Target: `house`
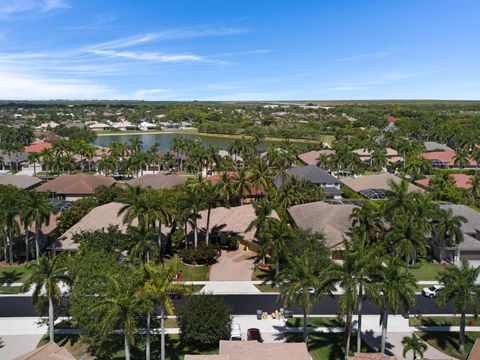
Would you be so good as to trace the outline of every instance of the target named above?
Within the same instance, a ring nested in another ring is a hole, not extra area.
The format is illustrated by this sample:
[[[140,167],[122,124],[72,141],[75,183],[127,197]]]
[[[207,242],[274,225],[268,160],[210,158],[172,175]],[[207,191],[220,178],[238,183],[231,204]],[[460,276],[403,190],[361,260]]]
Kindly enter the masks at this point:
[[[192,124],[188,122],[184,122],[182,121],[180,125],[181,125],[180,128],[181,129],[185,129],[183,130],[189,129],[193,129],[193,128]]]
[[[423,143],[427,152],[438,151],[451,151],[452,149],[446,145],[444,144],[439,143],[437,142],[427,141]]]
[[[44,150],[53,148],[53,147],[52,143],[48,142],[38,142],[36,143],[32,143],[31,145],[25,146],[23,151],[26,153],[39,153],[43,151]]]
[[[229,157],[230,158],[235,162],[237,166],[243,166],[244,162],[243,158],[241,156],[234,154],[235,155],[231,155],[228,151],[221,149],[218,152],[219,156],[223,158]]]
[[[115,123],[111,126],[114,128],[121,131],[135,130],[138,128],[130,122],[126,121],[120,121],[122,122]]]
[[[186,183],[188,177],[173,174],[169,175],[153,174],[147,174],[128,181],[127,184],[134,186],[140,186],[144,188],[149,188],[157,190],[162,188],[165,189],[170,189],[176,186],[182,185]]]
[[[461,230],[465,239],[456,247],[447,247],[445,253],[446,259],[456,263],[461,257],[470,260],[480,260],[480,213],[467,206],[447,203],[442,203],[438,206],[443,209],[452,209],[453,213],[464,217],[467,221],[461,225]],[[439,253],[439,247],[432,243],[432,250],[434,255],[438,257]]]
[[[67,175],[60,176],[39,186],[35,191],[51,193],[49,194],[55,198],[60,198],[71,201],[77,200],[81,198],[92,196],[96,188],[102,186],[111,187],[116,181],[111,177],[99,175],[90,175],[82,173],[77,174]]]
[[[362,204],[356,201],[347,201],[337,200],[329,201],[327,200],[292,206],[287,210],[292,223],[299,228],[303,230],[309,230],[315,232],[322,232],[325,236],[325,244],[330,248],[339,250],[343,249],[344,237],[352,230],[352,221],[350,217],[354,209]]]
[[[467,190],[471,188],[470,180],[474,177],[469,175],[463,174],[449,174],[449,178],[453,179],[454,183],[457,188],[465,189]],[[424,179],[422,179],[415,181],[415,184],[424,189],[428,188],[430,181],[429,177]]]
[[[342,193],[340,187],[342,183],[339,179],[332,175],[328,172],[315,166],[311,165],[304,166],[294,167],[287,171],[287,174],[296,177],[300,180],[306,180],[311,182],[311,183],[322,187],[325,193],[325,196],[329,198],[341,198]],[[278,188],[282,185],[285,180],[283,177],[280,176],[274,179],[274,185]]]
[[[243,194],[243,197],[246,198],[246,202],[250,202],[254,199],[259,199],[267,195],[266,191],[262,186],[258,187],[251,186],[245,194]],[[219,173],[205,178],[205,181],[209,181],[213,183],[213,184],[217,184],[221,179],[224,173]],[[229,178],[233,180],[238,179],[238,175],[239,176],[237,172],[227,172],[226,174]],[[236,195],[239,196],[239,194]]]
[[[51,122],[47,122],[43,123],[37,127],[36,128],[37,130],[44,131],[51,129],[53,129],[59,126],[59,124],[53,121],[49,121]]]
[[[15,358],[14,360],[77,360],[68,350],[63,347],[59,347],[56,343],[52,342],[47,343],[47,344],[33,350],[25,354]]]
[[[63,251],[70,252],[77,252],[79,248],[79,244],[74,242],[74,236],[86,231],[106,230],[111,226],[116,226],[122,233],[126,233],[128,225],[123,223],[123,215],[118,216],[118,213],[124,204],[116,202],[112,202],[93,209],[79,221],[58,238],[49,248],[55,253]],[[138,222],[135,218],[131,226],[138,226]],[[168,229],[164,229],[164,231],[168,231]]]
[[[435,151],[423,153],[419,154],[419,157],[432,161],[432,166],[438,168],[451,168],[458,167],[455,165],[456,151],[454,150],[446,150],[444,151]],[[472,168],[477,166],[477,162],[471,158],[467,158],[467,163],[466,168]]]
[[[220,340],[219,347],[219,355],[185,355],[185,360],[294,360],[312,360],[312,358],[308,352],[306,344],[302,342],[298,343],[285,343],[281,342],[267,343],[262,343],[255,341],[232,341]]]
[[[299,160],[301,161],[306,165],[311,165],[315,166],[320,155],[325,155],[330,156],[336,153],[335,152],[334,150],[326,149],[322,149],[324,150],[314,150],[304,153],[298,155]]]
[[[28,161],[28,154],[24,152],[15,152],[9,153],[4,151],[0,151],[0,166],[1,170],[15,170],[20,169],[23,165],[25,163]]]
[[[386,154],[387,162],[394,163],[396,163],[400,161],[403,161],[403,158],[399,156],[398,152],[395,150],[391,148],[387,148],[386,150]],[[367,163],[372,159],[372,152],[369,151],[365,149],[358,149],[353,151],[359,158],[362,162]]]
[[[4,173],[0,174],[0,185],[11,185],[16,187],[20,189],[29,190],[33,189],[37,186],[42,182],[39,178],[31,176],[23,175],[15,175]]]
[[[157,125],[155,124],[144,121],[143,121],[139,124],[138,128],[141,130],[145,131],[149,130],[153,130],[157,129]]]
[[[112,127],[109,125],[104,123],[98,122],[90,122],[88,125],[89,129],[93,130],[94,131],[103,131],[108,130]]]
[[[392,181],[397,184],[401,183],[402,179],[390,173],[380,173],[382,174],[369,175],[354,177],[350,177],[342,178],[343,184],[355,192],[371,200],[376,200],[385,198],[387,192],[390,188],[389,183]],[[423,191],[422,189],[415,185],[408,183],[408,192]]]

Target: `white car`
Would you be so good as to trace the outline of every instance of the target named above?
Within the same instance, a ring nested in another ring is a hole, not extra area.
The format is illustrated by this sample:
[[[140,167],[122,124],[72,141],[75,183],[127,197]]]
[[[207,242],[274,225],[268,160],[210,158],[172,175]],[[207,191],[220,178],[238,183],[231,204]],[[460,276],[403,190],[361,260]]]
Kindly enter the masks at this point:
[[[435,285],[428,287],[427,287],[422,290],[422,294],[427,297],[432,298],[436,297],[439,291],[443,289],[444,287],[444,285],[443,285],[437,284],[439,285]]]
[[[237,341],[242,341],[242,334],[240,326],[238,323],[232,323],[231,326],[231,335],[230,340]]]

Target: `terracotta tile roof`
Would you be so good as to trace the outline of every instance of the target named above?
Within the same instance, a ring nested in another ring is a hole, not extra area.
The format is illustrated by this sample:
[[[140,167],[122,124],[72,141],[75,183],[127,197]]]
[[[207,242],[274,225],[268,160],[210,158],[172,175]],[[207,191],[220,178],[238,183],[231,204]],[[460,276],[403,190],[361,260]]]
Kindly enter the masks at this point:
[[[133,186],[139,186],[147,188],[158,189],[162,188],[169,189],[174,187],[178,185],[185,184],[187,180],[187,177],[173,174],[171,175],[147,174],[131,180],[130,179],[127,183]]]
[[[381,174],[359,176],[355,178],[350,177],[342,178],[342,183],[351,189],[356,192],[369,189],[379,189],[388,190],[389,188],[388,184],[390,179],[396,183],[400,183],[402,179],[392,174],[388,173],[383,173]],[[417,191],[423,191],[422,189],[414,185],[409,183],[408,186],[408,192]]]
[[[58,346],[55,342],[51,342],[47,344],[34,350],[14,359],[15,360],[77,360],[64,348]]]
[[[279,342],[273,343],[261,343],[254,341],[227,341],[221,340],[220,342],[219,351],[220,355],[228,355],[228,360],[307,360],[311,360],[312,358],[308,352],[305,343],[283,343]]]
[[[24,152],[29,153],[36,153],[41,152],[46,149],[50,149],[54,146],[49,142],[38,142],[24,147]]]
[[[64,195],[92,195],[95,189],[100,186],[112,186],[116,181],[111,177],[96,175],[81,174],[64,175],[56,178],[36,188],[36,191],[43,192],[53,192]]]
[[[396,360],[396,356],[390,356],[380,353],[354,353],[354,356],[347,356],[348,360]]]
[[[390,123],[395,123],[397,120],[397,118],[393,117],[388,117],[387,121]]]
[[[471,184],[469,183],[472,178],[472,176],[464,174],[449,174],[449,177],[453,179],[456,187],[464,189],[469,189],[471,188]],[[428,186],[430,181],[429,177],[424,179],[422,179],[415,181],[415,184],[425,189],[429,187]]]
[[[321,154],[330,155],[335,154],[335,150],[324,149],[326,150],[318,150],[320,151],[314,150],[305,153],[299,154],[298,157],[304,164],[309,165],[316,165],[317,161],[317,159],[320,155]]]
[[[450,166],[454,166],[455,157],[456,153],[455,150],[449,150],[447,151],[436,151],[424,153],[419,154],[419,156],[425,159],[430,160],[439,160],[444,162],[448,165]],[[469,162],[470,166],[475,166],[476,164],[475,160],[469,159]]]

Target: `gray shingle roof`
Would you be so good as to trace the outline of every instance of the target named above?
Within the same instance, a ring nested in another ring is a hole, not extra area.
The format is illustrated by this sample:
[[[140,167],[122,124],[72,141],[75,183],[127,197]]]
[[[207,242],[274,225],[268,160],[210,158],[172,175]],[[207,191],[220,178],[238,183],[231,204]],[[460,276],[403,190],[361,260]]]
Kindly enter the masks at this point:
[[[23,175],[15,175],[4,173],[5,174],[0,174],[0,185],[12,185],[18,188],[23,189],[29,189],[41,183],[40,179],[35,177]]]
[[[324,184],[333,185],[340,185],[341,181],[326,171],[315,166],[311,165],[306,166],[294,167],[288,170],[287,173],[296,177],[302,180],[307,180],[315,184],[320,185]],[[277,187],[281,186],[285,180],[281,177],[277,177],[274,182]]]

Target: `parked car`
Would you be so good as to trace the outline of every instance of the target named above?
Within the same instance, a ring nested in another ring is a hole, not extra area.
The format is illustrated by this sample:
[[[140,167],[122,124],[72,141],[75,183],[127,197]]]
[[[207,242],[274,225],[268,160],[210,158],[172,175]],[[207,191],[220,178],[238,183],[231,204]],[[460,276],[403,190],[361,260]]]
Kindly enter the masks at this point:
[[[438,292],[442,290],[444,287],[443,285],[437,284],[439,285],[434,285],[429,287],[425,287],[422,291],[422,294],[427,297],[429,298],[433,298],[437,296]]]
[[[231,326],[231,333],[230,340],[237,341],[242,341],[242,334],[240,326],[238,323],[232,323]]]
[[[307,292],[308,290],[308,293],[313,295],[314,293],[315,295],[315,291],[316,291],[314,287],[308,287]],[[301,289],[296,292],[301,293],[304,291]]]
[[[263,342],[260,331],[258,328],[251,328],[247,330],[247,340],[250,341],[257,341],[261,343]]]

